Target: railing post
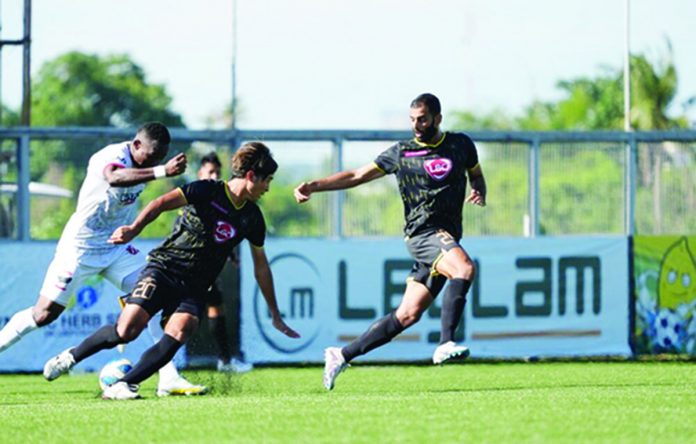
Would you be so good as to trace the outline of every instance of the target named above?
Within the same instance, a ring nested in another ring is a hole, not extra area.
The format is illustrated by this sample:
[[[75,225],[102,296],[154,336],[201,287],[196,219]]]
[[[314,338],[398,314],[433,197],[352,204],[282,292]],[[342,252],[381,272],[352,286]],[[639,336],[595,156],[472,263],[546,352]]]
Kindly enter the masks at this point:
[[[17,139],[17,152],[18,172],[17,189],[17,215],[18,239],[22,241],[26,241],[30,240],[30,195],[29,191],[30,173],[30,164],[29,160],[30,156],[30,136],[26,134]]]
[[[624,235],[631,236],[635,234],[635,207],[636,187],[637,141],[634,133],[629,133],[629,137],[625,146],[624,191]]]
[[[529,165],[529,182],[528,186],[529,216],[528,236],[533,238],[539,236],[539,161],[540,141],[539,137],[534,137],[530,146]]]
[[[339,190],[334,195],[333,205],[334,221],[333,219],[332,235],[337,238],[343,238],[343,209],[345,197],[345,191]],[[334,150],[334,163],[333,167],[335,173],[343,170],[343,144],[344,140],[341,138],[337,138],[333,140]]]

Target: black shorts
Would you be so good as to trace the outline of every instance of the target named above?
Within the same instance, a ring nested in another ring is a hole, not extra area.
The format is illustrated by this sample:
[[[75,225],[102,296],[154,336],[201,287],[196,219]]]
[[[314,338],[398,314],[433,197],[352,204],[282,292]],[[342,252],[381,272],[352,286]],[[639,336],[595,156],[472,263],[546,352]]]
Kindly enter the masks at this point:
[[[223,302],[223,297],[221,292],[216,282],[204,293],[204,299],[205,303],[209,306],[221,306]]]
[[[146,266],[140,275],[137,283],[133,290],[126,298],[126,303],[139,305],[152,316],[162,309],[162,319],[166,319],[175,312],[187,313],[200,318],[205,302],[200,296],[196,297],[200,292],[187,286],[184,282],[172,278],[165,271],[153,266]]]
[[[435,268],[437,263],[442,257],[447,252],[454,248],[461,248],[458,241],[451,234],[444,230],[440,229],[429,229],[416,234],[406,239],[406,245],[409,252],[415,261],[407,280],[413,280],[422,284],[428,289],[433,297],[437,296],[447,281],[446,277],[438,273]]]

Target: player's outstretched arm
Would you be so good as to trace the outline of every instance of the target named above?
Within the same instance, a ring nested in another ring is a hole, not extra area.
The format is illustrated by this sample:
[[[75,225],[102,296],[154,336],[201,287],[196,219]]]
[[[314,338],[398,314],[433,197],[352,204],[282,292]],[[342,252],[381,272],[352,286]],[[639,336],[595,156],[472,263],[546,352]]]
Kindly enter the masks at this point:
[[[254,264],[255,277],[270,311],[272,318],[273,326],[279,331],[291,338],[298,338],[301,336],[286,324],[282,318],[278,307],[274,289],[272,273],[264,250],[250,244],[252,257]]]
[[[298,203],[303,203],[310,199],[312,193],[324,191],[340,190],[354,187],[369,182],[385,175],[384,171],[378,168],[374,162],[355,169],[339,172],[324,178],[302,183],[297,186],[294,191],[294,197]]]
[[[141,211],[132,224],[119,227],[112,234],[108,242],[114,244],[124,244],[129,242],[139,234],[142,230],[146,226],[157,218],[162,212],[176,209],[186,205],[187,201],[180,189],[178,188],[167,193],[152,201]]]
[[[124,187],[131,186],[164,177],[171,177],[179,175],[185,171],[187,163],[186,157],[184,153],[179,153],[163,165],[147,168],[124,168],[114,165],[107,166],[104,171],[104,175],[110,186],[117,187]]]
[[[482,207],[486,205],[486,198],[487,190],[484,176],[480,165],[477,165],[468,171],[469,181],[472,189],[470,194],[465,201]]]

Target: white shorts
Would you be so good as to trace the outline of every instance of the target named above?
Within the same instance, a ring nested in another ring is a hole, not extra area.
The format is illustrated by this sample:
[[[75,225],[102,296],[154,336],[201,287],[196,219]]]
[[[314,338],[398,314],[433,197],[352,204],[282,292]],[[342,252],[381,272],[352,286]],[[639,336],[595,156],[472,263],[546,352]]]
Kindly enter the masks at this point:
[[[146,264],[146,256],[133,246],[129,245],[119,249],[113,254],[111,259],[103,257],[95,258],[88,255],[77,255],[73,252],[68,252],[63,249],[57,250],[54,258],[48,268],[41,290],[40,295],[63,306],[67,306],[71,296],[86,280],[99,274],[109,281],[122,291],[130,292],[132,288],[125,288],[126,278],[143,269]],[[135,279],[129,279],[128,284],[134,285]]]

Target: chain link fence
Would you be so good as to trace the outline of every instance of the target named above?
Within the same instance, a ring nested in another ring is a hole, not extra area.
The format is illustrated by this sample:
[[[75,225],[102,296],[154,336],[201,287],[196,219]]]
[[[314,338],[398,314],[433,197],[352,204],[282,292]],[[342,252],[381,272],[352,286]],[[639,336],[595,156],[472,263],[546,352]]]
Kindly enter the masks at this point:
[[[470,133],[476,143],[488,188],[488,204],[486,208],[464,205],[464,236],[521,236],[599,234],[692,234],[696,225],[696,131],[675,132],[599,133]],[[270,190],[261,202],[270,236],[311,237],[339,237],[400,236],[403,224],[403,206],[393,177],[386,177],[350,190],[317,194],[306,204],[296,205],[291,192],[298,183],[369,163],[396,140],[411,137],[410,133],[398,131],[193,131],[174,129],[171,153],[187,152],[190,167],[182,177],[149,183],[140,200],[141,205],[176,186],[195,179],[200,157],[215,150],[223,161],[223,175],[229,176],[229,159],[234,148],[249,140],[261,140],[269,145],[280,166]],[[57,239],[74,208],[89,157],[104,145],[133,138],[133,130],[105,128],[57,128],[53,129],[0,129],[0,238],[30,240]],[[168,234],[174,215],[167,215],[147,229],[145,237],[160,237]]]

